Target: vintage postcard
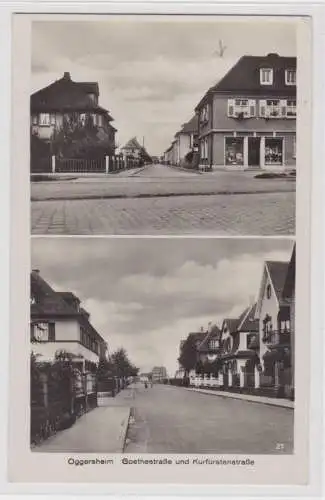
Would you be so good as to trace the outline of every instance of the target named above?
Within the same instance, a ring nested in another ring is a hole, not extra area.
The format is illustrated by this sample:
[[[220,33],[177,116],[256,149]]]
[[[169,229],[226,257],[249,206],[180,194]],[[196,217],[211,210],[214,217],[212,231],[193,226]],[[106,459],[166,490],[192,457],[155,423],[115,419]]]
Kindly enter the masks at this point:
[[[309,420],[311,320],[310,316],[311,160],[311,23],[309,17],[200,15],[19,15],[13,18],[13,164],[12,277],[12,303],[19,304],[19,314],[12,314],[10,368],[9,480],[14,483],[168,484],[194,486],[201,493],[210,485],[300,487],[310,484]]]

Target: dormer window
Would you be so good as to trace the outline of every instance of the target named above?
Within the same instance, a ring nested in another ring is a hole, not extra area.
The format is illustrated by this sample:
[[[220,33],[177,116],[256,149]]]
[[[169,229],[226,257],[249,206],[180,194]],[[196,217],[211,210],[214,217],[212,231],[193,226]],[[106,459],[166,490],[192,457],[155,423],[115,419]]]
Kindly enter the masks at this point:
[[[285,71],[285,83],[286,85],[290,85],[292,86],[296,85],[296,70],[294,69],[288,69],[286,70]]]
[[[260,84],[263,85],[272,85],[273,83],[273,69],[269,68],[261,68],[260,71]]]
[[[209,343],[209,349],[214,350],[212,349],[217,349],[219,346],[219,341],[217,340],[210,340]]]

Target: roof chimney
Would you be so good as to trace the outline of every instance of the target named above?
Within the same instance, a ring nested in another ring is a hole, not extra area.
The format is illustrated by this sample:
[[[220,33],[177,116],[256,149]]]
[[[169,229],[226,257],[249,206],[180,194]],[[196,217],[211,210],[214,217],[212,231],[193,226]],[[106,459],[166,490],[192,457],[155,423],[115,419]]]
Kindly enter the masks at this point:
[[[63,79],[67,80],[71,80],[71,77],[69,72],[64,72]]]

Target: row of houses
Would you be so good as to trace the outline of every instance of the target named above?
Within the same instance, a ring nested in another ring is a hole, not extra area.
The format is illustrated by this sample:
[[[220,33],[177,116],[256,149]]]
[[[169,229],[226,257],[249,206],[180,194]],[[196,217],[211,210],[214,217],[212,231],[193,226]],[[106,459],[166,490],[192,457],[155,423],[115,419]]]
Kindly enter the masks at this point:
[[[180,344],[180,354],[184,348],[185,342],[193,344],[196,351],[195,366],[190,370],[186,370],[181,365],[175,377],[182,378],[186,375],[190,377],[190,384],[195,385],[213,386],[220,389],[254,393],[277,397],[294,398],[294,379],[295,303],[295,246],[289,262],[269,261],[265,262],[257,301],[246,308],[239,317],[225,318],[220,327],[216,325],[209,325],[208,331],[193,332]]]
[[[217,168],[236,169],[273,169],[294,168],[296,163],[296,57],[284,57],[274,53],[263,56],[254,56],[246,55],[240,58],[221,80],[206,91],[194,110],[195,116],[191,121],[195,128],[192,133],[196,143],[191,146],[194,152],[198,147],[199,157],[199,168],[203,170],[212,170]],[[164,162],[179,165],[183,158],[177,140],[181,131],[174,136],[172,143],[164,154]]]
[[[77,82],[73,81],[69,72],[65,72],[63,77],[32,94],[30,99],[31,141],[31,172],[53,171],[52,164],[53,155],[59,159],[72,159],[79,158],[92,160],[99,159],[103,160],[99,169],[105,171],[105,157],[113,158],[117,157],[117,150],[116,137],[117,129],[111,124],[114,120],[109,111],[99,104],[99,87],[98,82]],[[145,161],[150,158],[144,147],[133,137],[119,151],[125,165],[128,159],[133,159],[138,162]],[[94,163],[87,165],[88,170],[94,170]]]

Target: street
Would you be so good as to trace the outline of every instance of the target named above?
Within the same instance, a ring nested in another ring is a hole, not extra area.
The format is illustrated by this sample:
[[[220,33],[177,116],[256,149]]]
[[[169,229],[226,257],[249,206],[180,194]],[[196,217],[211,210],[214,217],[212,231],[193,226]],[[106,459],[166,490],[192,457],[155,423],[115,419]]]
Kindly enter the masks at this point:
[[[123,172],[117,175],[98,177],[80,177],[73,180],[63,180],[39,182],[33,182],[31,186],[32,210],[32,234],[126,234],[187,234],[218,235],[270,235],[295,234],[295,181],[283,179],[255,179],[256,172],[217,172],[201,174],[159,165],[145,167],[135,172]]]
[[[215,453],[262,454],[283,453],[287,454],[293,452],[293,411],[289,409],[202,394],[182,388],[160,385],[155,385],[151,388],[146,389],[139,384],[134,388],[128,389],[121,394],[124,398],[124,404],[132,404],[131,414],[135,419],[129,426],[126,444],[125,453]]]

